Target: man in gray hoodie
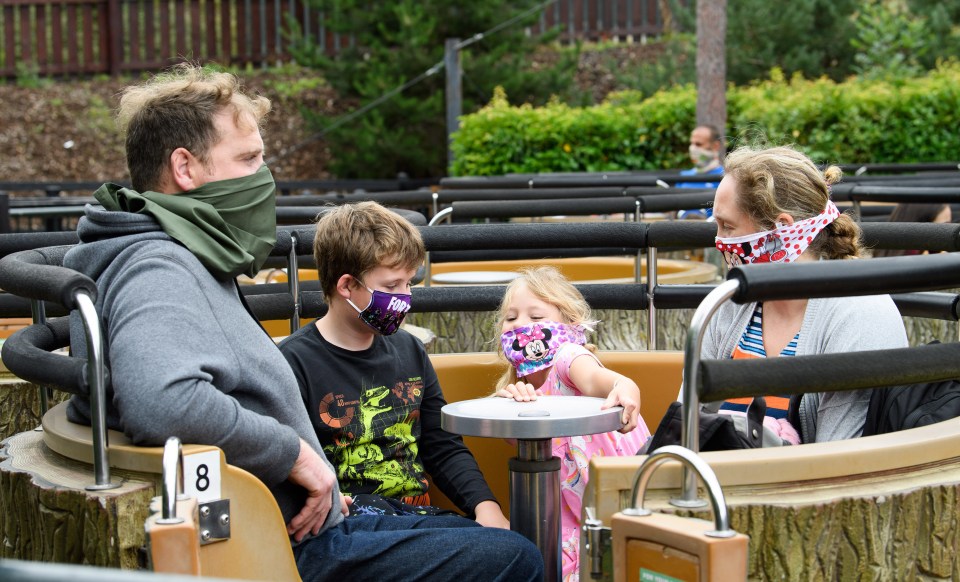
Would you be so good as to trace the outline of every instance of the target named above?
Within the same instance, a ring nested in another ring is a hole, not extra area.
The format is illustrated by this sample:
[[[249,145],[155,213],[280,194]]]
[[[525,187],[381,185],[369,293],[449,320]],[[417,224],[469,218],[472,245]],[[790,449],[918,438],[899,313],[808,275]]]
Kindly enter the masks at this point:
[[[223,449],[228,461],[253,473],[272,490],[287,524],[301,576],[306,580],[336,579],[404,580],[435,576],[440,579],[531,580],[542,578],[543,563],[534,545],[512,531],[481,527],[466,518],[356,516],[344,520],[350,498],[340,496],[336,476],[322,451],[301,401],[297,381],[282,355],[249,312],[235,283],[237,274],[255,275],[275,242],[275,183],[264,163],[259,123],[271,106],[265,98],[244,95],[235,76],[184,65],[123,92],[117,119],[125,137],[132,189],[105,183],[94,195],[104,208],[88,206],[77,228],[81,243],[66,255],[64,265],[89,275],[98,285],[97,305],[107,340],[111,387],[108,397],[108,423],[141,445],[161,445],[168,436],[178,436],[183,442],[214,445]],[[67,413],[74,422],[89,422],[89,401],[75,395]],[[76,355],[85,353],[82,331],[74,328],[72,342]]]

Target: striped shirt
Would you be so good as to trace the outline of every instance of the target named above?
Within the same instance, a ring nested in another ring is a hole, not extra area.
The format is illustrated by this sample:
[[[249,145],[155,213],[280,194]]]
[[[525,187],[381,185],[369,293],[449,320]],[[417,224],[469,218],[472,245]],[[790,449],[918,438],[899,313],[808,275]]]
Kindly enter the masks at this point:
[[[749,323],[734,350],[731,357],[737,359],[765,358],[766,354],[763,341],[762,316],[762,303],[758,303],[752,315]],[[786,419],[789,406],[789,396],[767,395],[765,399],[767,408],[766,415],[778,419]],[[752,397],[728,399],[721,406],[721,410],[731,410],[745,412],[752,401]],[[780,357],[796,355],[799,331],[780,353]]]

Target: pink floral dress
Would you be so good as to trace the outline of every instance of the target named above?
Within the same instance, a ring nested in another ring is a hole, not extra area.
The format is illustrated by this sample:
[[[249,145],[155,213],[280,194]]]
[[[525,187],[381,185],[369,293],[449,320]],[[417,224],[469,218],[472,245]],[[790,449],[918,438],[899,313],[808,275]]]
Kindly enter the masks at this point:
[[[575,582],[579,580],[578,561],[581,507],[583,494],[588,478],[588,463],[595,456],[633,456],[651,435],[642,418],[639,418],[637,428],[627,434],[615,432],[553,439],[553,454],[560,459],[561,503],[562,579],[566,582]],[[594,354],[580,345],[569,343],[560,347],[554,358],[554,363],[545,382],[538,388],[546,395],[583,395],[574,386],[569,377],[570,366],[576,357],[585,356],[593,358],[599,362]]]

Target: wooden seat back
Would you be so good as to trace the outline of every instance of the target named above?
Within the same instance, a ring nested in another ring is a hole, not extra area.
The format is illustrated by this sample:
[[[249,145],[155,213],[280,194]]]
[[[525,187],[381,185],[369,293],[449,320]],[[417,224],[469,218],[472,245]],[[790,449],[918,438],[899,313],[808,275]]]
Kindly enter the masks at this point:
[[[183,445],[183,454],[185,458],[191,455],[213,451],[219,453],[222,498],[230,500],[230,540],[200,546],[200,575],[213,577],[258,580],[300,580],[283,518],[272,494],[262,482],[247,471],[228,464],[220,448],[203,445]],[[52,450],[69,458],[86,463],[92,463],[93,456],[91,428],[70,422],[66,417],[66,402],[50,409],[43,417],[44,442]],[[136,447],[123,433],[108,431],[110,465],[114,468],[151,474],[159,484],[161,470],[162,447]]]

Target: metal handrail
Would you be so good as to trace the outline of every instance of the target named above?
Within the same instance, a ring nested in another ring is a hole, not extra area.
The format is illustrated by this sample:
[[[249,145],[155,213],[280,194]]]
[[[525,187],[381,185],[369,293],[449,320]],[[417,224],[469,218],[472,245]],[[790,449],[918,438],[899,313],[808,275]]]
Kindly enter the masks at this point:
[[[183,523],[185,519],[176,515],[176,503],[183,491],[183,484],[184,472],[181,440],[175,436],[170,436],[165,443],[162,456],[161,505],[161,518],[157,520],[157,524],[169,525]]]
[[[79,310],[85,333],[87,345],[87,380],[90,391],[91,411],[91,422],[93,441],[95,484],[86,487],[87,490],[105,490],[119,487],[119,483],[111,483],[107,447],[108,447],[106,413],[106,379],[104,353],[105,347],[99,319],[93,300],[85,290],[78,290],[73,297]]]
[[[685,471],[691,471],[699,475],[707,490],[714,516],[715,530],[704,532],[706,536],[718,538],[729,538],[737,534],[729,526],[729,515],[722,489],[715,474],[708,464],[695,453],[683,447],[675,445],[669,445],[660,448],[650,454],[643,462],[635,475],[630,499],[633,506],[622,511],[623,514],[638,517],[651,515],[653,511],[643,508],[643,496],[654,471],[669,460],[676,460],[682,463]]]
[[[708,294],[693,315],[685,340],[684,371],[682,389],[682,445],[695,453],[699,451],[699,398],[697,381],[701,355],[701,350],[707,323],[721,305],[736,294],[740,286],[740,282],[734,279],[724,281]],[[671,504],[680,507],[701,507],[707,503],[697,497],[695,476],[685,467],[683,473],[683,486],[681,498],[671,500]]]

